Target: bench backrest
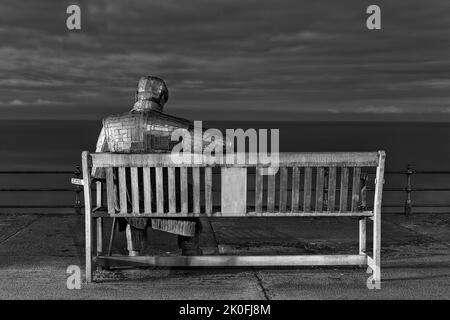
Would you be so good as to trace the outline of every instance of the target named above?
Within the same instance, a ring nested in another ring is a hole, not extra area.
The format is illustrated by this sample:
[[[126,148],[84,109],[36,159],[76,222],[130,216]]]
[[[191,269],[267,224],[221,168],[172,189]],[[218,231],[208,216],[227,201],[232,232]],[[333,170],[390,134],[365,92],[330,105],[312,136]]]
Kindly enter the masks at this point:
[[[214,164],[200,163],[176,164],[170,154],[143,154],[83,153],[83,161],[84,173],[90,174],[91,167],[105,167],[107,208],[109,214],[115,216],[167,217],[189,217],[205,215],[216,216],[371,216],[374,212],[365,207],[366,199],[361,199],[365,194],[361,184],[362,172],[376,168],[377,181],[383,181],[385,155],[383,151],[373,152],[302,153],[279,153],[278,173],[270,175],[264,174],[267,164],[258,163],[232,164]],[[383,183],[375,183],[375,195],[381,195]],[[373,209],[381,204],[374,203]],[[84,181],[91,181],[90,177]],[[375,203],[378,196],[374,196]]]

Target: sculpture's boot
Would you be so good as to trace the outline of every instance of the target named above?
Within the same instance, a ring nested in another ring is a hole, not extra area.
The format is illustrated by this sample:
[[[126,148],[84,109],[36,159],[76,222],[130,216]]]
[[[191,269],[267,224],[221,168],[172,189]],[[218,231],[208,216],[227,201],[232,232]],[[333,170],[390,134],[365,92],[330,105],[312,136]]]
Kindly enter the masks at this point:
[[[184,256],[188,256],[203,255],[203,253],[199,245],[199,236],[201,232],[202,227],[201,224],[200,219],[194,219],[195,225],[195,234],[192,236],[188,236],[178,235],[178,245],[182,250],[182,255]]]
[[[203,255],[203,253],[200,247],[199,246],[199,235],[197,235],[190,237],[178,235],[178,245],[182,250],[182,255],[185,256],[190,256]]]

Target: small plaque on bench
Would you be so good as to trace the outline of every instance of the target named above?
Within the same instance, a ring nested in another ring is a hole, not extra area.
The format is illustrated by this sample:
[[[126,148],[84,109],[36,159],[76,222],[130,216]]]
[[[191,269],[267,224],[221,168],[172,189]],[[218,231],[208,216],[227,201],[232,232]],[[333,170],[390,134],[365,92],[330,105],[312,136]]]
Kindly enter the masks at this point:
[[[221,200],[222,216],[240,216],[245,215],[247,208],[247,168],[229,168],[223,167],[221,177]]]

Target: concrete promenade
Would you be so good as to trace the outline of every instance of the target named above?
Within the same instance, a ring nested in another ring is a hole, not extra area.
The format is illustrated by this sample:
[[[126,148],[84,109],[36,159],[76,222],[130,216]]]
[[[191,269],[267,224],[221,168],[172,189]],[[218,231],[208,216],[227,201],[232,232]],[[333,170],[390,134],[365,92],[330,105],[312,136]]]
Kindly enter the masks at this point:
[[[162,269],[158,268],[129,270],[101,271],[96,274],[97,283],[89,284],[83,283],[81,290],[67,290],[66,285],[66,268],[70,265],[84,266],[84,217],[72,215],[22,215],[0,214],[0,299],[446,299],[450,298],[450,214],[417,214],[410,217],[395,215],[384,215],[382,226],[382,290],[368,290],[365,283],[368,276],[363,269],[356,268],[316,267],[299,268],[179,269]],[[287,218],[219,219],[204,222],[204,231],[201,241],[206,253],[249,254],[276,254],[353,253],[357,251],[357,220],[346,218]],[[175,236],[157,231],[149,231],[149,245],[146,250],[150,253],[167,254],[178,254]],[[115,252],[124,252],[126,246],[124,236],[120,234],[114,244]]]

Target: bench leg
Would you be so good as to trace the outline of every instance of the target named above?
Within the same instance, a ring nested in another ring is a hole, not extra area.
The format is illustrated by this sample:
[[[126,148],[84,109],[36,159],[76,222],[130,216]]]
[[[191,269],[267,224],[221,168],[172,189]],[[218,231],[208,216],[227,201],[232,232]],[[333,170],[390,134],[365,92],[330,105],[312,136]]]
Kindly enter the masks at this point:
[[[97,252],[97,256],[102,255],[103,253],[103,218],[100,217],[96,219],[96,229]],[[102,183],[100,182],[96,182],[96,203],[97,207],[101,207],[102,205]]]
[[[85,215],[85,258],[86,278],[86,282],[88,283],[92,282],[93,264],[93,236],[92,219],[89,210],[86,210]]]
[[[366,252],[366,221],[367,221],[365,217],[359,219],[359,254],[365,254]]]
[[[103,251],[103,219],[101,218],[97,218],[96,224],[97,228],[96,236],[97,244],[97,255],[102,255]]]
[[[99,256],[103,255],[103,218],[99,217],[100,218],[96,218],[96,256]],[[101,270],[104,268],[96,264],[96,268],[97,270]]]
[[[376,213],[375,212],[373,223],[373,260],[374,264],[373,269],[373,279],[375,283],[377,289],[379,289],[381,285],[381,215]]]
[[[381,218],[382,198],[382,194],[384,179],[385,154],[383,151],[379,151],[379,161],[376,174],[375,187],[374,203],[373,226],[373,259],[372,263],[373,267],[373,278],[376,290],[381,288]]]
[[[93,249],[92,232],[93,234],[92,219],[91,186],[91,175],[89,163],[90,157],[88,152],[84,151],[82,154],[83,180],[84,188],[85,212],[85,254],[86,282],[88,283],[92,282],[93,264],[93,256],[92,258]]]

